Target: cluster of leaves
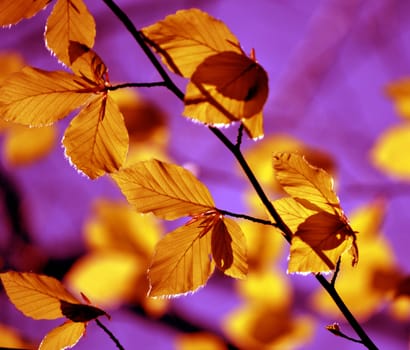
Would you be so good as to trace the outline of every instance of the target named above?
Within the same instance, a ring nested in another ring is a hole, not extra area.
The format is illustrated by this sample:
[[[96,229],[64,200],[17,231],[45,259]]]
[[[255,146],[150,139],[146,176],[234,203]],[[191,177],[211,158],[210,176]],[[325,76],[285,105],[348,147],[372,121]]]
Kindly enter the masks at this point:
[[[108,173],[137,212],[145,214],[150,213],[164,220],[187,218],[187,222],[161,238],[161,230],[152,216],[135,216],[128,206],[106,202],[96,204],[97,220],[88,223],[86,230],[90,253],[78,261],[67,276],[69,283],[99,302],[110,306],[126,301],[137,301],[143,304],[146,292],[152,297],[170,297],[192,292],[205,285],[215,269],[230,277],[243,280],[250,269],[266,265],[261,252],[246,241],[243,226],[229,217],[235,215],[217,207],[207,187],[188,170],[172,163],[155,159],[141,161],[127,155],[130,143],[125,117],[115,97],[117,89],[128,85],[114,85],[110,82],[106,65],[93,50],[96,32],[94,19],[82,0],[57,0],[47,21],[45,35],[46,46],[68,70],[50,72],[31,67],[13,67],[8,78],[0,83],[0,115],[6,121],[33,127],[46,127],[78,110],[65,132],[62,143],[71,162],[79,170],[93,180]],[[254,51],[248,56],[241,47],[239,41],[222,22],[197,9],[179,11],[138,32],[146,44],[159,54],[166,67],[172,72],[188,79],[184,99],[184,116],[212,128],[238,123],[241,134],[243,128],[252,140],[263,137],[263,108],[268,95],[268,75],[256,60]],[[269,172],[288,197],[271,201],[272,208],[268,220],[253,219],[273,227],[272,235],[284,235],[290,244],[288,273],[319,274],[337,271],[340,265],[356,266],[359,257],[356,231],[351,227],[334,190],[332,177],[325,171],[311,164],[298,153],[286,151],[269,158]],[[289,347],[307,338],[311,331],[311,319],[292,319],[287,287],[282,278],[258,272],[258,278],[243,282],[242,294],[248,303],[227,321],[227,332],[254,349],[272,341],[277,346]],[[35,319],[68,318],[65,323],[48,334],[40,344],[41,349],[72,347],[85,332],[87,323],[107,314],[103,310],[79,301],[55,279],[31,273],[6,272],[0,275],[4,287],[12,303],[26,315]],[[50,0],[36,1],[18,1],[0,4],[0,25],[11,25],[34,15],[49,4]],[[251,291],[281,284],[282,295],[269,297]],[[403,277],[391,263],[391,284],[387,288],[392,290]],[[101,276],[108,268],[115,280],[95,280],[89,285],[90,276]],[[162,312],[164,304],[153,305],[145,302],[146,311]],[[144,283],[145,271],[144,266],[148,266],[148,282]],[[106,289],[107,284],[118,285],[117,289]],[[56,138],[54,132],[48,139],[52,144]],[[329,328],[333,333],[341,330],[335,326]],[[239,329],[249,329],[249,337]],[[273,178],[269,177],[269,185],[274,187]],[[144,231],[136,231],[134,227],[144,227]]]

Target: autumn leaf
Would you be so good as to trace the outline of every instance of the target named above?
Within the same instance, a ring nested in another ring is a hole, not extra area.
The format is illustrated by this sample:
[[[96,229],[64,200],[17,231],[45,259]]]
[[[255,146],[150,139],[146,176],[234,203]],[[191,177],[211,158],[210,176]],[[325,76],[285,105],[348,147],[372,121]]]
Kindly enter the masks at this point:
[[[395,109],[398,115],[406,119],[410,118],[410,78],[403,78],[396,81],[389,83],[386,87],[386,93],[393,101]]]
[[[66,349],[70,348],[77,344],[77,343],[85,333],[86,329],[86,325],[83,323],[67,322],[51,330],[43,339],[39,346],[39,350],[45,350]]]
[[[193,216],[208,210],[214,208],[214,202],[206,186],[196,179],[192,173],[182,167],[176,165],[163,162],[154,159],[154,160],[143,161],[122,169],[111,175],[127,199],[138,211],[143,213],[152,212],[156,215],[164,219],[171,220],[186,216]]]
[[[63,71],[50,72],[30,67],[25,67],[22,71],[12,74],[3,84],[0,90],[0,109],[3,119],[15,122],[30,126],[44,126],[55,122],[66,116],[72,111],[86,104],[95,97],[96,85],[82,78]]]
[[[268,94],[268,78],[266,73],[253,57],[251,58],[244,54],[237,39],[222,22],[197,9],[179,11],[175,14],[168,16],[163,20],[143,29],[143,33],[149,43],[159,53],[170,70],[191,80],[186,87],[184,116],[208,125],[216,126],[229,124],[235,121],[242,121],[250,137],[255,139],[263,136],[262,117],[261,113]]]
[[[351,255],[351,265],[356,265],[358,258],[358,254],[356,242],[356,235],[350,226],[342,210],[338,199],[333,189],[333,180],[324,170],[311,166],[301,155],[286,153],[281,153],[274,156],[274,165],[276,178],[291,198],[284,198],[273,202],[274,207],[293,233],[291,240],[290,254],[288,268],[289,273],[329,272],[335,269],[337,262],[341,256],[347,252]]]
[[[96,31],[94,18],[89,12],[82,0],[58,0],[55,5],[47,21],[45,34],[46,44],[50,50],[61,62],[70,67],[74,60],[70,56],[70,47],[72,43],[83,45],[89,48],[93,48]]]
[[[109,95],[103,95],[86,106],[72,121],[64,134],[63,143],[67,155],[77,168],[93,179],[102,175],[106,172],[112,172],[120,168],[126,157],[128,146],[128,135],[122,115],[119,110],[118,107]]]
[[[29,0],[31,1],[23,0],[18,0],[14,1],[0,1],[0,25],[5,26],[15,24],[24,19],[30,18],[46,7],[51,0]]]
[[[372,163],[379,169],[385,173],[400,179],[408,181],[410,178],[410,158],[407,150],[410,146],[410,124],[404,123],[392,127],[386,130],[380,135],[372,149],[370,154]]]
[[[198,9],[191,9],[187,10],[181,10],[172,15],[165,17],[165,19],[142,29],[142,32],[148,41],[161,56],[164,62],[170,70],[189,79],[199,64],[206,58],[217,53],[225,51],[232,51],[239,54],[242,53],[239,42],[223,22],[212,17],[206,13]]]

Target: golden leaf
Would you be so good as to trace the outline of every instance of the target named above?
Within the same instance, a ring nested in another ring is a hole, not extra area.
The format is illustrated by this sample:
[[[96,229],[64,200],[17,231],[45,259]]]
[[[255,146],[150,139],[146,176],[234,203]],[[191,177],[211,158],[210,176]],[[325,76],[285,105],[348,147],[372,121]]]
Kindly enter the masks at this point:
[[[295,153],[279,153],[273,156],[273,163],[276,178],[286,192],[298,202],[307,208],[318,211],[322,210],[331,214],[342,215],[339,200],[333,188],[333,178],[322,169],[314,167],[307,162],[304,157]]]
[[[403,180],[410,180],[410,159],[409,154],[407,151],[410,146],[410,125],[406,124],[400,124],[392,127],[384,131],[382,135],[378,139],[372,149],[371,154],[371,161],[380,170],[387,174]]]
[[[92,179],[94,179],[102,175],[106,172],[112,172],[120,168],[125,160],[128,148],[128,135],[122,115],[119,110],[118,107],[109,95],[103,95],[96,99],[81,111],[72,121],[66,131],[64,136],[63,143],[67,155],[78,170],[84,173]]]
[[[81,338],[84,334],[86,330],[86,324],[81,322],[71,322],[69,321],[55,328],[46,335],[43,339],[39,347],[39,350],[48,350],[65,349],[72,348]]]
[[[77,304],[81,303],[69,293],[59,281],[54,278],[33,273],[20,273],[11,271],[0,274],[0,278],[7,294],[12,303],[22,312],[27,316],[36,319],[54,319],[64,317],[61,310],[60,303],[62,301]]]
[[[51,0],[17,0],[15,1],[0,1],[0,25],[3,26],[10,25],[18,23],[21,19],[27,19],[33,16],[46,7]]]
[[[172,71],[187,78],[191,77],[192,74],[200,63],[206,58],[214,54],[224,51],[232,51],[238,53],[242,53],[238,40],[230,31],[223,22],[212,17],[206,13],[198,9],[191,9],[187,10],[181,10],[150,26],[143,28],[142,32],[148,41],[161,56],[164,62],[168,67]]]
[[[49,153],[56,144],[57,136],[57,130],[55,126],[52,126],[40,128],[31,128],[21,125],[12,125],[8,130],[3,148],[3,152],[5,157],[9,163],[15,166],[27,165],[43,157]]]
[[[94,96],[94,90],[96,86],[84,79],[62,71],[50,72],[30,67],[26,67],[20,72],[12,74],[4,83],[0,90],[0,112],[5,120],[11,121],[31,126],[43,126],[48,125],[64,117],[74,110],[89,102]]]
[[[138,211],[143,213],[152,212],[156,215],[164,219],[171,220],[186,216],[193,216],[214,208],[214,202],[208,190],[205,185],[195,178],[193,174],[187,170],[179,166],[162,162],[157,160],[149,160],[140,162],[125,168],[111,175],[127,199]]]
[[[94,40],[96,32],[94,18],[89,12],[82,0],[58,0],[55,5],[50,15],[47,20],[45,36],[47,46],[53,54],[55,54],[59,60],[67,66],[70,66],[73,61],[70,58],[69,51],[70,43],[74,42],[90,48],[94,46]]]
[[[217,267],[226,275],[236,278],[245,278],[248,270],[247,259],[246,242],[245,237],[241,229],[236,222],[228,218],[220,218],[214,225],[212,232],[211,244],[212,252],[212,257]]]
[[[149,295],[153,297],[158,296],[175,296],[189,292],[193,292],[204,285],[215,268],[211,260],[211,238],[209,221],[209,217],[205,216],[204,218],[192,221],[167,234],[157,245],[152,264],[148,271],[151,289]]]

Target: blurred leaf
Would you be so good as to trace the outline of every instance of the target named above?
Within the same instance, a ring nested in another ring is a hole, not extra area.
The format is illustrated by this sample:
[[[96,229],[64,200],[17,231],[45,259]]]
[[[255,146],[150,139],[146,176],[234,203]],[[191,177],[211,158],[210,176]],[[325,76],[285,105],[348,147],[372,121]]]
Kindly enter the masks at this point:
[[[1,336],[0,343],[0,348],[15,348],[34,349],[34,346],[25,340],[18,330],[2,324],[0,324],[0,332]]]
[[[302,156],[295,153],[276,153],[273,158],[273,163],[276,178],[286,192],[298,202],[307,208],[317,211],[322,210],[331,214],[342,215],[339,200],[333,189],[333,178],[323,170],[309,164]]]
[[[70,58],[69,51],[70,43],[73,42],[84,45],[90,48],[94,46],[94,40],[96,32],[94,18],[89,12],[82,0],[57,0],[57,1],[47,21],[45,34],[46,44],[52,53],[63,63],[69,67],[73,61]]]
[[[410,78],[404,78],[397,81],[391,83],[387,85],[386,90],[389,97],[393,100],[396,111],[398,115],[406,119],[410,118]]]
[[[212,257],[217,267],[226,275],[236,278],[245,278],[248,270],[246,242],[245,237],[240,227],[236,222],[229,218],[225,218],[217,221],[214,226],[212,232],[211,244],[212,252]]]
[[[214,204],[213,200],[206,186],[196,179],[192,173],[183,168],[173,164],[169,164],[156,160],[150,160],[137,163],[121,170],[111,175],[127,199],[138,211],[143,213],[152,212],[156,215],[167,220],[171,220],[186,216],[193,216],[213,208]]]
[[[223,22],[212,17],[206,13],[198,9],[190,9],[188,10],[181,10],[172,15],[167,16],[165,19],[142,29],[142,32],[148,41],[161,56],[164,62],[168,67],[172,71],[189,79],[200,63],[210,56],[223,51],[232,51],[237,53],[241,53],[240,45],[237,39],[230,31]]]
[[[44,127],[40,128],[31,128],[21,125],[10,125],[7,134],[4,145],[3,152],[7,162],[14,166],[28,165],[40,159],[48,154],[56,144],[57,138],[57,131],[55,126]]]
[[[394,126],[384,131],[379,137],[371,151],[371,159],[373,164],[380,170],[389,175],[405,180],[410,180],[410,157],[407,151],[410,146],[410,126],[406,123],[400,125]]]
[[[0,25],[5,26],[15,24],[24,19],[27,19],[33,16],[46,7],[51,0],[23,0],[7,1],[0,1]]]
[[[23,57],[18,53],[14,52],[2,52],[4,53],[0,53],[0,84],[3,84],[4,80],[11,74],[17,72],[23,68],[25,64]]]
[[[115,103],[108,94],[100,97],[96,99],[84,108],[72,121],[66,131],[64,137],[63,142],[67,155],[75,166],[91,178],[94,179],[102,175],[106,172],[112,172],[118,169],[125,161],[128,148],[128,135],[122,115]]]
[[[0,277],[6,292],[11,302],[23,313],[27,316],[36,319],[54,319],[64,317],[61,310],[61,301],[79,304],[81,303],[69,293],[59,281],[54,278],[33,273],[20,273],[11,271],[9,272],[1,273]]]
[[[195,333],[181,334],[177,336],[176,341],[176,349],[179,350],[227,350],[227,348],[222,340],[214,335],[203,332],[199,333]]]
[[[153,297],[160,296],[177,296],[177,295],[195,291],[206,283],[214,269],[214,265],[211,260],[211,238],[209,222],[209,218],[206,217],[201,220],[196,220],[178,228],[165,236],[157,245],[152,264],[148,272],[151,287],[149,295]]]
[[[39,346],[39,350],[49,350],[66,349],[71,348],[77,344],[77,343],[85,333],[86,329],[86,324],[81,322],[71,322],[69,321],[55,328],[46,335]]]
[[[84,79],[62,71],[50,72],[30,67],[25,67],[22,71],[11,75],[3,84],[0,90],[0,110],[4,119],[30,126],[44,126],[52,123],[64,117],[72,111],[80,107],[90,101],[93,97],[96,86]]]

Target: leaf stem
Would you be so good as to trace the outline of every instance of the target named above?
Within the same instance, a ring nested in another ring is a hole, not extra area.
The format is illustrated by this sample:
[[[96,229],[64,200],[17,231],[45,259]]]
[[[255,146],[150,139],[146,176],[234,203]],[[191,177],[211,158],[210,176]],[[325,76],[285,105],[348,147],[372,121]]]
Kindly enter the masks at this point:
[[[120,342],[110,330],[103,324],[101,322],[99,319],[95,319],[95,321],[100,328],[106,333],[115,344],[118,349],[121,350],[125,350],[125,349]]]
[[[119,84],[111,86],[107,86],[106,89],[112,91],[124,88],[133,87],[149,87],[166,86],[166,83],[163,81],[159,81],[157,82],[137,83],[127,83]]]
[[[264,225],[268,225],[272,226],[277,227],[276,223],[271,222],[271,221],[258,218],[244,214],[240,214],[231,212],[226,210],[222,210],[217,208],[216,210],[220,213],[224,215],[233,217],[240,218],[257,223],[263,224]]]
[[[291,242],[292,232],[282,219],[265,193],[245,159],[239,147],[228,139],[222,131],[212,126],[207,126],[210,130],[231,152],[236,159],[264,205],[273,219],[277,227],[282,231],[285,238],[289,243]],[[103,0],[104,2],[119,19],[134,38],[162,78],[167,88],[171,91],[182,101],[184,100],[184,93],[177,87],[147,44],[141,34],[136,28],[127,15],[111,0]],[[376,350],[378,349],[366,333],[342,300],[335,288],[323,275],[317,273],[316,278],[318,281],[328,293],[361,340],[362,344],[371,350]]]

